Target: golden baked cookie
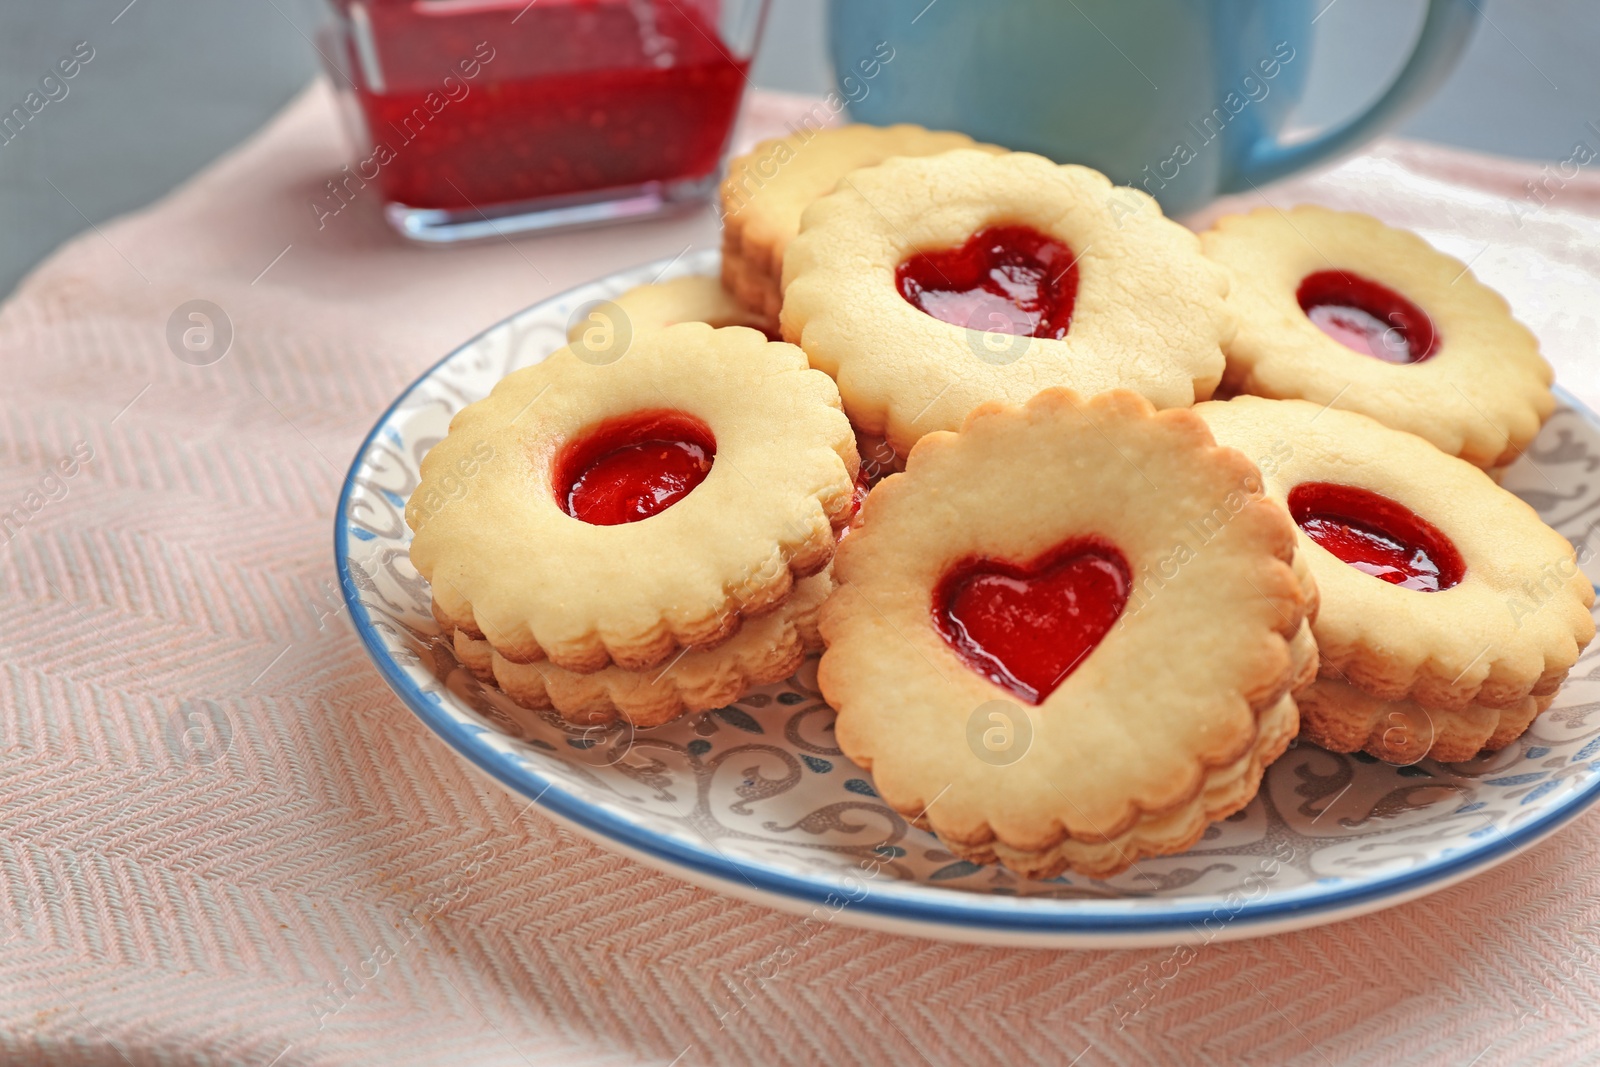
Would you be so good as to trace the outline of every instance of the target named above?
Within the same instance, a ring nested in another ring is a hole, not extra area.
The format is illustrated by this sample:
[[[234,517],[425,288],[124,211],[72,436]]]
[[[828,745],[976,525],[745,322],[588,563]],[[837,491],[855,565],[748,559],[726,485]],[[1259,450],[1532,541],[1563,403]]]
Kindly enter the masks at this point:
[[[816,617],[833,584],[827,571],[797,581],[794,592],[777,610],[747,621],[736,635],[711,650],[687,651],[664,667],[638,673],[613,666],[588,674],[567,671],[546,661],[519,665],[498,655],[487,641],[473,639],[457,630],[454,640],[457,657],[479,677],[496,683],[511,699],[532,708],[553,708],[567,721],[582,725],[599,725],[623,718],[638,728],[661,725],[688,713],[726,706],[754,687],[782,680],[798,669],[806,653],[821,649]]]
[[[1553,409],[1552,374],[1531,332],[1511,316],[1506,300],[1473,277],[1465,264],[1432,248],[1418,235],[1389,227],[1367,215],[1302,205],[1283,213],[1270,207],[1222,219],[1200,238],[1206,254],[1233,272],[1229,296],[1239,327],[1228,345],[1224,388],[1231,392],[1333,404],[1425,438],[1442,450],[1486,469],[1507,464],[1531,441]]]
[[[803,211],[811,202],[833,191],[843,177],[859,168],[875,165],[895,156],[926,156],[962,147],[1001,153],[998,147],[978,144],[965,134],[932,130],[907,124],[885,127],[856,124],[833,128],[800,130],[788,136],[763,141],[748,153],[730,160],[727,175],[719,190],[723,229],[723,283],[740,301],[764,315],[776,317],[781,301],[782,260],[788,243],[798,232]]]
[[[1305,553],[1297,550],[1292,561],[1294,574],[1301,591],[1303,610],[1301,625],[1290,641],[1292,668],[1290,691],[1298,705],[1300,696],[1317,682],[1319,667],[1319,654],[1314,632],[1314,625],[1320,606],[1320,596],[1309,566],[1305,560]]]
[[[963,149],[925,158],[898,158],[849,175],[836,192],[813,203],[785,255],[782,335],[805,349],[812,365],[837,379],[847,411],[860,432],[882,435],[903,456],[925,432],[955,429],[977,405],[992,398],[1021,403],[1043,388],[1063,385],[1087,396],[1121,387],[1138,391],[1159,408],[1186,407],[1211,395],[1223,371],[1222,343],[1233,328],[1224,303],[1226,273],[1200,254],[1196,236],[1163,216],[1153,200],[1133,190],[1120,190],[1114,203],[1111,182],[1097,171],[1022,153],[995,155]],[[1143,198],[1144,210],[1125,211],[1127,198]]]
[[[1390,713],[1411,714],[1385,705],[1409,702],[1432,720],[1430,735],[1453,760],[1471,738],[1508,744],[1531,721],[1528,700],[1553,695],[1593,634],[1593,588],[1578,568],[1572,544],[1542,522],[1532,508],[1469,463],[1443,453],[1419,437],[1387,427],[1356,413],[1299,401],[1244,396],[1195,408],[1220,442],[1254,456],[1274,457],[1262,466],[1267,494],[1287,505],[1301,528],[1301,551],[1312,571],[1322,600],[1314,627],[1322,661],[1322,678],[1302,710],[1308,734],[1320,744],[1346,751],[1359,747],[1387,759],[1398,735],[1382,742]],[[1501,727],[1521,723],[1508,738]],[[1322,682],[1342,682],[1352,693]]]
[[[633,334],[646,329],[655,329],[681,322],[704,322],[714,327],[749,326],[776,340],[776,317],[757,314],[739,303],[717,279],[701,275],[685,275],[668,281],[633,287],[611,300],[595,304],[569,326],[567,339],[570,344],[595,356],[609,355],[619,344],[630,343]]]
[[[1184,851],[1215,821],[1249,803],[1265,767],[1283,751],[1298,728],[1291,686],[1308,680],[1315,651],[1303,622],[1312,595],[1292,566],[1295,528],[1282,507],[1261,497],[1259,475],[1245,455],[1217,445],[1190,410],[1157,412],[1146,399],[1122,390],[1086,399],[1052,388],[1019,407],[992,402],[975,409],[959,432],[925,436],[908,457],[907,469],[876,486],[834,562],[835,592],[822,609],[819,686],[838,714],[836,737],[847,756],[870,771],[884,800],[975,863],[999,861],[1029,877],[1050,877],[1066,869],[1107,877],[1145,856]]]
[[[721,283],[739,303],[765,318],[776,321],[782,305],[781,274],[770,274],[754,266],[735,248],[728,247],[725,233],[721,264]]]
[[[1385,701],[1331,676],[1319,678],[1297,697],[1301,713],[1301,737],[1330,751],[1347,752],[1363,750],[1387,762],[1406,766],[1427,757],[1443,762],[1464,762],[1484,751],[1497,751],[1515,741],[1554,700],[1555,693],[1528,697],[1508,708],[1489,708],[1477,703],[1455,711],[1430,710],[1412,701]]]
[[[548,660],[571,671],[590,672],[612,665],[647,671],[687,648],[709,648],[733,635],[744,618],[774,609],[790,594],[794,581],[819,572],[833,556],[836,531],[851,519],[858,461],[853,434],[829,378],[807,368],[801,351],[745,328],[682,323],[636,336],[624,355],[612,362],[590,362],[571,346],[504,378],[487,397],[457,413],[447,436],[423,458],[420,483],[407,503],[412,562],[431,587],[440,624],[489,641],[502,657],[516,664]]]

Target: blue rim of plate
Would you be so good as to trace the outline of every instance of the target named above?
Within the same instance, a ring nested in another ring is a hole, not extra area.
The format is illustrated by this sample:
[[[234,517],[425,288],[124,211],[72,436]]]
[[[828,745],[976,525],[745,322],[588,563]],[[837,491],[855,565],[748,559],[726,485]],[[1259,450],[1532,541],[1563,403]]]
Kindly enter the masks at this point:
[[[661,836],[566,791],[553,780],[477,742],[481,732],[452,719],[420,689],[385,648],[364,604],[353,594],[355,585],[350,572],[347,511],[356,476],[376,437],[411,394],[445,364],[537,303],[483,330],[422,372],[385,410],[361,442],[343,482],[335,518],[334,547],[339,586],[360,640],[386,682],[420,720],[461,756],[517,794],[588,831],[669,864],[724,883],[745,882],[751,889],[804,903],[831,907],[839,898],[841,883],[824,877],[808,877],[762,863],[729,859],[710,845],[692,845]],[[1187,932],[1215,916],[1218,904],[1176,906],[1153,915],[1101,912],[1099,902],[1011,897],[929,888],[915,883],[905,888],[871,885],[866,895],[849,903],[850,909],[905,923],[1001,933],[1154,935]],[[1416,868],[1362,884],[1288,901],[1246,901],[1230,914],[1229,925],[1240,928],[1326,913],[1329,919],[1377,899],[1409,896],[1473,872],[1540,840],[1583,812],[1600,796],[1600,778],[1534,819],[1483,843]],[[1552,388],[1558,400],[1600,431],[1600,416],[1559,386]],[[563,292],[538,303],[551,303],[568,297]]]

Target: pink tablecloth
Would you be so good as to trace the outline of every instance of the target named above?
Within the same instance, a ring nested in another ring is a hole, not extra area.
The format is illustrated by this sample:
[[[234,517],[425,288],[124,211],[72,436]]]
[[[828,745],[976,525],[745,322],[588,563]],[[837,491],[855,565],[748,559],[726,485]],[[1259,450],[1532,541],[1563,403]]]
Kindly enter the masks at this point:
[[[1112,1007],[1169,954],[997,951],[865,933],[835,923],[773,979],[751,985],[745,972],[785,942],[796,919],[689,887],[574,837],[474,777],[386,691],[342,616],[332,582],[331,529],[338,486],[361,434],[408,380],[458,342],[516,308],[608,270],[715,243],[712,215],[441,253],[404,247],[386,232],[369,189],[320,228],[311,206],[343,158],[329,95],[317,86],[254,140],[154,207],[74,240],[39,269],[0,313],[0,511],[21,507],[0,541],[4,629],[0,733],[0,1054],[6,1062],[214,1064],[965,1062],[1580,1063],[1600,1057],[1595,911],[1600,907],[1600,814],[1592,814],[1491,874],[1417,903],[1329,928],[1203,949],[1124,1027]],[[1600,185],[1583,178],[1532,200],[1522,185],[1536,170],[1392,141],[1336,170],[1267,191],[1279,205],[1303,198],[1363,208],[1422,229],[1508,293],[1574,391],[1600,405],[1595,345],[1600,239]],[[200,298],[223,308],[235,333],[228,356],[208,367],[180,362],[166,339],[173,309]],[[796,105],[770,96],[756,103],[769,127]]]

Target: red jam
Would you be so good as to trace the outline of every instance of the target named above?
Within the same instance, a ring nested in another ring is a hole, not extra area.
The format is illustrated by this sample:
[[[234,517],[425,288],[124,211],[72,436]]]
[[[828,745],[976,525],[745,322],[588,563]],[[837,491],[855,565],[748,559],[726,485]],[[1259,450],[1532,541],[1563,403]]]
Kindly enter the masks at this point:
[[[1312,322],[1327,335],[1352,350],[1393,364],[1417,363],[1434,355],[1439,346],[1439,335],[1430,317],[1414,303],[1383,285],[1346,271],[1321,271],[1304,277],[1297,291],[1298,302]]]
[[[1055,339],[1067,336],[1078,285],[1078,272],[1072,251],[1064,244],[1025,225],[1004,225],[984,228],[958,248],[916,254],[899,265],[896,274],[899,291],[908,302],[936,319],[973,330]]]
[[[981,675],[1035,706],[1053,692],[1098,645],[1124,610],[1131,588],[1131,575],[1122,554],[1115,549],[1095,542],[1071,541],[1022,566],[983,558],[959,564],[946,574],[934,592],[933,615],[941,634],[966,664]]]
[[[1458,551],[1446,535],[1406,507],[1376,493],[1356,487],[1329,483],[1307,483],[1296,486],[1287,498],[1294,521],[1317,544],[1356,569],[1403,588],[1429,592],[1445,590],[1461,582],[1466,569]]]
[[[848,522],[836,531],[836,541],[841,543],[851,530],[871,487],[867,469],[864,464],[859,471],[853,486],[851,505]]]
[[[379,146],[361,176],[379,183],[386,199],[415,208],[456,209],[705,176],[715,173],[744,88],[748,65],[718,36],[716,0],[368,0],[338,0],[352,24],[350,63],[372,145]]]
[[[702,421],[676,411],[645,412],[606,422],[565,446],[558,457],[555,470],[556,497],[568,514],[592,525],[609,526],[635,522],[656,515],[681,500],[703,481],[711,469],[715,453],[715,439]]]

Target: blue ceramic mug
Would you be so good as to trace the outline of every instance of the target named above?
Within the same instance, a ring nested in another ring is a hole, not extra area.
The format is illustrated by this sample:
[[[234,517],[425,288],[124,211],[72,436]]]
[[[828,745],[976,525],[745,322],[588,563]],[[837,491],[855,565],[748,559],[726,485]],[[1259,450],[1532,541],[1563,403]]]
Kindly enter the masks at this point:
[[[830,48],[853,118],[870,123],[912,122],[1100,169],[1117,182],[1139,186],[1154,195],[1170,215],[1194,210],[1218,194],[1249,189],[1356,147],[1426,98],[1449,72],[1471,35],[1479,12],[1472,0],[1429,0],[1422,33],[1402,71],[1372,106],[1349,121],[1294,144],[1281,141],[1281,128],[1305,87],[1313,23],[1328,0],[936,0],[831,0]],[[854,75],[861,63],[874,74],[869,86]],[[853,82],[869,91],[850,92]]]

